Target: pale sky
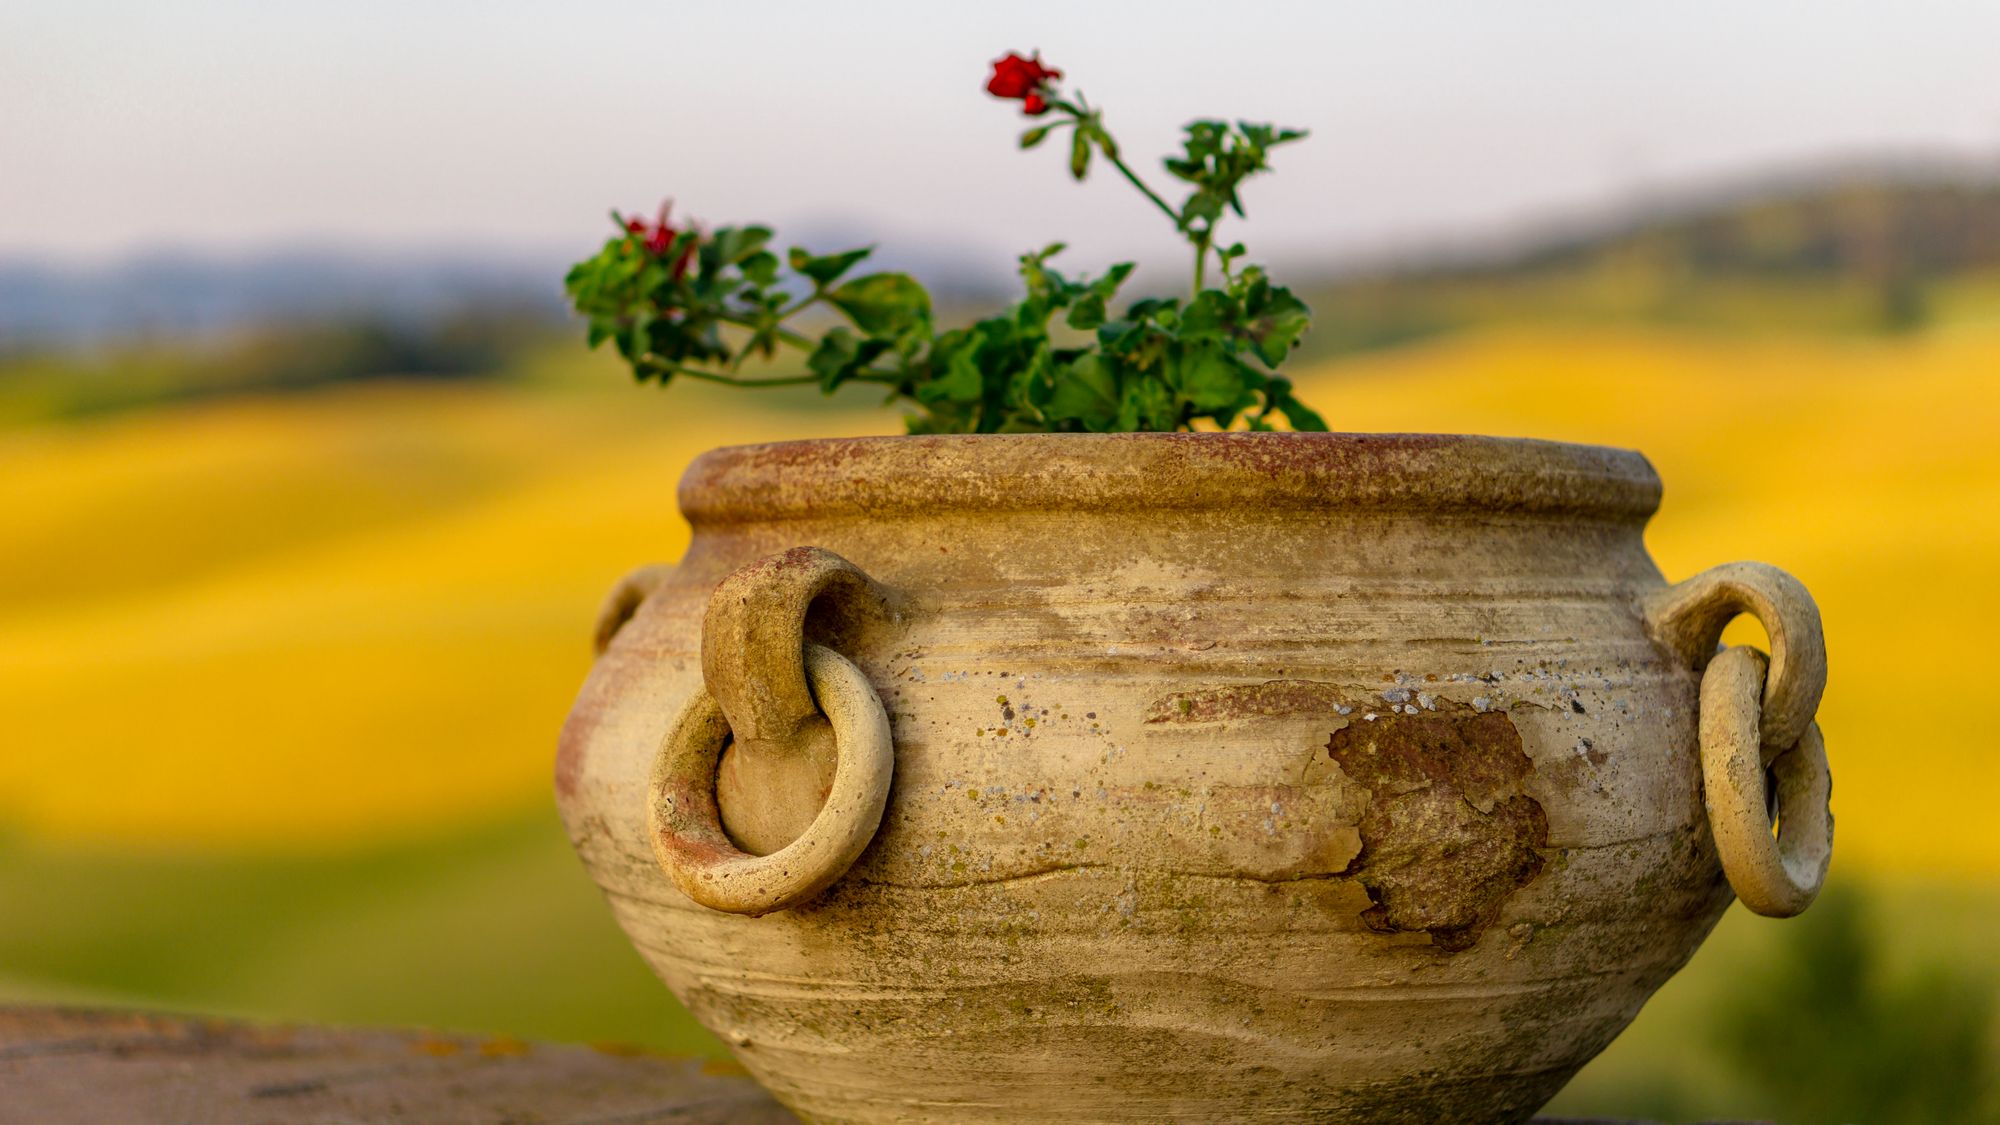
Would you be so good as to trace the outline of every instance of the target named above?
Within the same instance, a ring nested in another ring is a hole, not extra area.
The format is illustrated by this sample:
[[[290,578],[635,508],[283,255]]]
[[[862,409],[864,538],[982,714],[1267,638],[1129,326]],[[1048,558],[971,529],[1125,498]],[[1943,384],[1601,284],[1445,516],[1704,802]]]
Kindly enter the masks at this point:
[[[1016,152],[1019,110],[981,92],[989,60],[1009,49],[1039,49],[1104,108],[1129,157],[1151,170],[1191,116],[1243,117],[1311,128],[1313,139],[1277,154],[1278,174],[1247,189],[1252,222],[1235,230],[1261,259],[1323,257],[1614,203],[1646,190],[1827,156],[1932,151],[2000,161],[2000,3],[1947,2],[1407,3],[947,3],[659,3],[399,0],[6,0],[0,7],[0,256],[89,261],[160,249],[250,251],[303,242],[372,251],[484,248],[539,253],[586,249],[606,232],[605,208],[643,209],[667,194],[710,224],[762,220],[793,234],[855,232],[934,251],[1008,254],[1061,237],[1077,263],[1179,254],[1170,230],[1114,177],[1071,185],[1057,151]]]

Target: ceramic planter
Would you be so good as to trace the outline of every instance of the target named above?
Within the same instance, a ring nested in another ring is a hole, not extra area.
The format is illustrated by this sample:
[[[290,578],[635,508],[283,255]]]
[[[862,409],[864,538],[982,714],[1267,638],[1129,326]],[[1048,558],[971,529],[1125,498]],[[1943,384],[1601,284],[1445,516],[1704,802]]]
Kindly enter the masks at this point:
[[[693,543],[680,565],[642,569],[614,591],[599,624],[600,656],[562,733],[556,789],[574,843],[631,938],[683,1003],[778,1097],[809,1121],[1524,1120],[1631,1020],[1647,996],[1684,963],[1736,893],[1767,914],[1803,910],[1823,875],[1830,838],[1824,756],[1812,720],[1826,671],[1816,609],[1795,580],[1762,564],[1732,564],[1668,587],[1641,542],[1661,486],[1642,456],[1612,449],[1472,437],[1263,434],[924,437],[818,441],[714,450],[693,464],[679,488]],[[1710,664],[1723,625],[1741,611],[1761,618],[1774,651],[1732,650]],[[1774,841],[1764,788],[1769,765],[1783,828]]]

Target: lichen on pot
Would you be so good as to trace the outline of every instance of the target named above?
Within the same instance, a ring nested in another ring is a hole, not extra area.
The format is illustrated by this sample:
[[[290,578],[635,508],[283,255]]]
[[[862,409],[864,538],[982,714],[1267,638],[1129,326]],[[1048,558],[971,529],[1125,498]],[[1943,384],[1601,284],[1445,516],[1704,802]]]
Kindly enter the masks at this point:
[[[815,441],[714,450],[688,469],[679,499],[695,535],[679,566],[644,570],[608,602],[603,649],[562,734],[556,786],[573,841],[630,937],[673,991],[784,1102],[811,1121],[1275,1120],[1523,1120],[1615,1035],[1697,946],[1745,879],[1815,881],[1825,868],[1811,816],[1786,812],[1776,869],[1721,855],[1704,800],[1704,751],[1759,746],[1777,761],[1786,810],[1810,809],[1822,650],[1812,603],[1780,571],[1737,563],[1669,588],[1642,546],[1660,482],[1637,453],[1476,437],[1228,433],[939,437]],[[1703,669],[1727,618],[1747,609],[1762,617],[1775,647],[1760,697],[1736,660],[1726,686],[1703,692]]]

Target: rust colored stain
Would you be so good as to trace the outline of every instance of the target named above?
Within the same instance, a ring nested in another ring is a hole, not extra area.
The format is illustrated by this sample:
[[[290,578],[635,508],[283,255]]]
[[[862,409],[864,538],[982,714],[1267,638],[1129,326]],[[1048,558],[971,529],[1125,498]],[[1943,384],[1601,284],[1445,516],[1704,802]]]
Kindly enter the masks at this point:
[[[561,728],[555,761],[554,778],[555,789],[560,799],[570,799],[576,792],[583,766],[583,758],[589,742],[599,723],[600,715],[595,708],[579,704],[570,714]]]
[[[1353,782],[1369,790],[1369,803],[1359,825],[1363,849],[1346,872],[1358,879],[1374,905],[1361,915],[1368,926],[1382,932],[1428,931],[1435,945],[1452,952],[1472,947],[1508,897],[1541,873],[1549,826],[1542,806],[1523,790],[1533,768],[1514,725],[1506,713],[1452,709],[1433,712],[1379,715],[1374,721],[1353,722],[1332,735],[1325,749]]]
[[[1189,435],[1173,434],[1168,439],[1185,444],[1192,454],[1275,479],[1333,475],[1382,474],[1386,468],[1399,468],[1397,460],[1467,442],[1463,436],[1444,434],[1344,434],[1332,441],[1309,438],[1270,442],[1261,434],[1225,434],[1217,441],[1204,434],[1189,442]]]
[[[1332,685],[1311,680],[1276,680],[1258,684],[1239,685],[1170,694],[1154,701],[1148,708],[1145,720],[1148,724],[1171,723],[1204,723],[1234,719],[1277,716],[1331,714],[1347,703],[1346,697]]]

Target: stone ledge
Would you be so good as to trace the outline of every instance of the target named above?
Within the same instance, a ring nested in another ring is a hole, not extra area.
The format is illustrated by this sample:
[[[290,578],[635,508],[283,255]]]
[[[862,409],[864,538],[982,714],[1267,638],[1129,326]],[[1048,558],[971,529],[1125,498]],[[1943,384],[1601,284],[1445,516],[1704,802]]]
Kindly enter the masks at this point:
[[[795,1120],[734,1064],[632,1051],[417,1032],[258,1025],[225,1020],[83,1010],[0,1007],[0,1121],[44,1125],[113,1125],[196,1122],[206,1125],[527,1125],[777,1125]],[[1539,1125],[1620,1125],[1597,1120],[1542,1118]]]

